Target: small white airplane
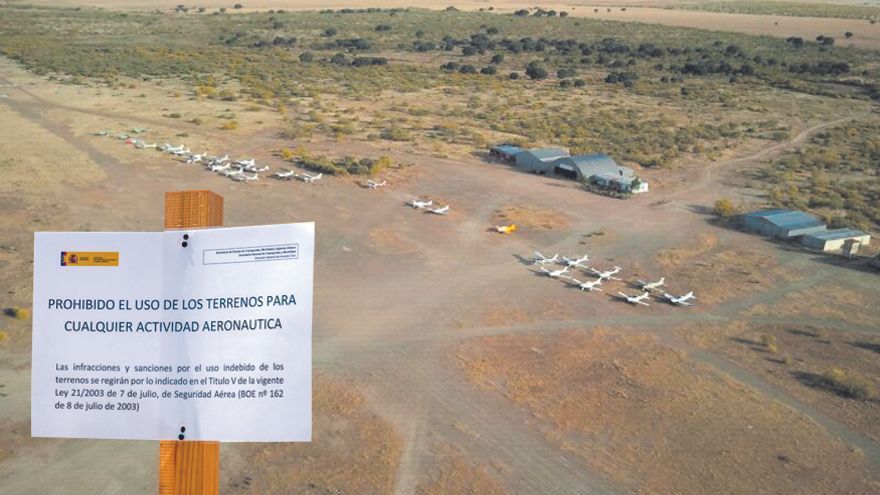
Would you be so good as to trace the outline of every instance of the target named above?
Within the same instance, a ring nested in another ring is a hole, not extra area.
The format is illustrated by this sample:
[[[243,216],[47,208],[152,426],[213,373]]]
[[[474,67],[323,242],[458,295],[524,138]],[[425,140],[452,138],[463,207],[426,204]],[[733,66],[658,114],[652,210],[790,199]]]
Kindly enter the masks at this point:
[[[98,130],[100,131],[97,131],[92,135],[104,137],[109,135],[109,131],[103,130]]]
[[[176,156],[183,156],[190,155],[192,151],[188,148],[185,149],[180,149],[175,151],[171,151],[170,153]]]
[[[534,253],[535,257],[531,261],[536,265],[542,265],[546,263],[555,263],[559,260],[558,258],[559,254],[554,254],[554,256],[549,258],[543,255],[539,252],[535,251]]]
[[[387,180],[383,180],[382,182],[377,182],[368,179],[367,184],[368,188],[371,189],[378,189],[387,185]]]
[[[446,206],[438,208],[428,208],[427,211],[433,214],[442,215],[446,215],[449,213],[450,209],[450,205],[446,205]]]
[[[313,184],[317,181],[321,179],[323,177],[323,173],[317,173],[319,174],[313,176],[308,174],[303,174],[298,176],[302,181],[308,183]]]
[[[271,168],[267,165],[262,167],[251,166],[245,167],[245,170],[255,173],[259,173],[268,171]]]
[[[570,270],[567,266],[557,270],[548,270],[542,266],[540,268],[541,271],[551,278],[570,278],[564,275]]]
[[[203,161],[207,154],[207,151],[206,153],[200,154],[193,154],[189,156],[186,160],[187,165],[188,164],[199,163]]]
[[[572,278],[571,279],[580,290],[589,292],[594,291],[604,291],[599,286],[603,283],[601,279],[598,279],[586,282],[582,282],[576,279]]]
[[[159,147],[160,150],[165,152],[172,153],[176,151],[181,151],[184,149],[184,145],[174,146],[168,143],[165,143]]]
[[[668,293],[664,292],[663,297],[669,302],[675,305],[693,306],[693,304],[687,301],[696,299],[692,291],[680,297],[677,297]]]
[[[424,201],[414,200],[408,201],[408,205],[412,206],[412,208],[417,209],[424,209],[432,206],[433,204],[432,200]]]
[[[145,128],[138,128],[137,127],[130,129],[129,133],[130,132],[136,134],[143,133],[149,131],[149,129]]]
[[[251,175],[247,175],[243,174],[240,177],[245,181],[258,181],[259,179],[259,175],[255,173]]]
[[[637,296],[632,296],[625,294],[621,292],[618,292],[618,295],[627,302],[634,305],[638,304],[646,306],[649,306],[649,304],[643,301],[651,296],[649,292],[644,292]]]
[[[583,257],[575,259],[563,256],[562,260],[568,267],[573,268],[577,267],[578,268],[589,268],[582,264],[589,260],[589,256],[585,254]]]
[[[242,167],[251,167],[255,166],[255,159],[251,158],[253,159],[245,160],[239,160],[234,162],[235,165],[238,165]]]
[[[665,277],[661,277],[660,279],[654,282],[647,282],[640,280],[636,281],[640,288],[646,291],[650,291],[655,289],[659,289],[661,286],[665,285]]]
[[[623,269],[615,265],[612,270],[600,271],[594,268],[589,268],[589,271],[596,275],[600,280],[620,280],[619,278],[612,276],[618,273]]]
[[[129,139],[130,137],[129,135],[124,133],[121,133],[116,136],[118,140],[124,140],[122,141]]]
[[[230,170],[225,172],[223,175],[230,178],[234,178],[243,175],[244,171],[241,169],[236,169],[234,170]]]
[[[212,172],[222,172],[227,170],[231,168],[231,166],[228,162],[224,164],[218,164],[210,165],[208,169]]]
[[[276,172],[275,177],[281,179],[289,180],[296,177],[296,175],[295,171],[291,170],[278,170],[280,171]]]
[[[157,148],[157,143],[147,144],[142,141],[139,142],[134,144],[137,149],[145,149],[149,148],[153,149]]]

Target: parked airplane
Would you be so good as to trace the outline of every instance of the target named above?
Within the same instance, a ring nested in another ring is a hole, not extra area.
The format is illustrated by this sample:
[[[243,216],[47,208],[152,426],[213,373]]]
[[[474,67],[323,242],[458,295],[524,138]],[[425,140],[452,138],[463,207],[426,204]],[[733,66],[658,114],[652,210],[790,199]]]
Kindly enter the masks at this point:
[[[582,258],[574,259],[563,256],[562,260],[568,267],[573,268],[577,267],[578,268],[588,268],[588,266],[581,264],[589,260],[589,256],[585,254]]]
[[[275,178],[289,180],[296,177],[296,175],[295,171],[291,170],[281,170],[277,172],[276,171]]]
[[[157,143],[147,144],[142,141],[140,141],[134,144],[137,149],[145,149],[150,148],[154,149],[157,148]]]
[[[306,174],[299,175],[298,177],[305,182],[312,184],[316,183],[315,182],[323,177],[323,173],[319,173],[319,174],[313,176]]]
[[[540,270],[547,275],[552,278],[570,278],[565,276],[569,269],[567,266],[557,270],[548,270],[541,265]]]
[[[573,278],[571,279],[580,290],[585,291],[604,291],[599,286],[603,283],[601,279],[598,279],[586,282],[582,282]]]
[[[234,162],[235,165],[238,165],[242,167],[253,167],[255,164],[255,159],[251,158],[253,159],[245,160],[239,160]]]
[[[649,304],[643,301],[651,296],[649,292],[644,292],[637,296],[630,296],[621,292],[618,292],[619,296],[627,302],[634,305],[638,304],[648,306]]]
[[[186,160],[186,163],[189,164],[202,162],[202,161],[208,153],[206,152],[202,154],[193,154],[189,156]]]
[[[239,176],[241,176],[244,172],[243,170],[239,168],[240,169],[230,170],[225,172],[224,174],[226,177],[233,178]]]
[[[414,208],[415,209],[422,209],[430,207],[433,203],[432,200],[427,201],[411,200],[408,204]]]
[[[650,291],[654,289],[658,289],[665,284],[665,277],[661,277],[658,281],[654,282],[647,282],[640,280],[636,281],[640,288],[646,291]]]
[[[94,133],[95,136],[100,136],[102,137],[107,136],[109,135],[109,131],[103,130],[99,130]]]
[[[696,299],[692,291],[680,297],[677,297],[668,293],[664,292],[663,296],[666,300],[672,304],[677,305],[692,306],[693,304],[687,301]]]
[[[495,226],[495,230],[500,233],[507,234],[514,233],[517,229],[517,228],[516,224],[509,224],[511,225],[501,226]]]
[[[367,185],[369,189],[378,189],[387,185],[387,180],[383,180],[382,182],[376,182],[372,180],[368,180]]]
[[[255,173],[251,175],[247,175],[243,174],[240,176],[246,181],[258,181],[259,179],[259,175]]]
[[[228,170],[232,166],[228,163],[224,163],[226,164],[218,164],[210,165],[209,170],[212,172],[222,172]]]
[[[446,206],[438,208],[433,208],[435,209],[429,208],[427,210],[428,212],[439,215],[446,215],[449,213],[450,209],[450,205],[446,205]]]
[[[620,280],[619,278],[612,276],[618,273],[623,269],[615,265],[612,270],[604,271],[600,271],[594,268],[589,268],[589,271],[596,275],[600,279],[604,281],[607,280]]]
[[[138,128],[137,127],[130,129],[130,131],[129,132],[137,134],[145,132],[146,132],[150,129],[142,128]]]
[[[259,168],[255,166],[248,166],[244,167],[247,171],[255,173],[259,173],[268,171],[270,168],[267,164],[266,166],[260,167]]]
[[[549,258],[536,251],[534,251],[535,257],[531,261],[536,265],[542,265],[546,263],[557,263],[559,254],[554,254],[554,256]]]

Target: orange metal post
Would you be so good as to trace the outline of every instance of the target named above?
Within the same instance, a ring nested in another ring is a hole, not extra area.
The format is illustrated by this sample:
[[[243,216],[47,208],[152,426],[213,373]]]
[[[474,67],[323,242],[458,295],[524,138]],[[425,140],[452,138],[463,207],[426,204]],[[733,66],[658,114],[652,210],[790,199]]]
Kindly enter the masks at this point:
[[[159,460],[159,495],[219,495],[219,442],[189,441],[161,441],[160,445]],[[223,226],[223,197],[210,191],[182,191],[165,193],[165,229],[188,229]]]

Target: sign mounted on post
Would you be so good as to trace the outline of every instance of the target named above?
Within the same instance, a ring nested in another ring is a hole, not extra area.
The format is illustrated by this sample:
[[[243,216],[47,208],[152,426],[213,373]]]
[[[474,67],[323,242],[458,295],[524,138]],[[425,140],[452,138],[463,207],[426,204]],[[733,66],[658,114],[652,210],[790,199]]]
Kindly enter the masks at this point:
[[[163,440],[272,441],[311,441],[311,342],[314,242],[314,223],[149,233],[39,233],[35,234],[32,384],[32,436],[48,437]]]

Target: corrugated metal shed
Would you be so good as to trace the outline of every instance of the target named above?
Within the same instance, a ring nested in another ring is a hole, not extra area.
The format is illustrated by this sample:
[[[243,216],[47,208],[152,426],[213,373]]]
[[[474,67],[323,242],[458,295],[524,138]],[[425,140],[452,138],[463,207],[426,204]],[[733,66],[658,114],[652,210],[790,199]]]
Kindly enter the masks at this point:
[[[864,232],[853,229],[843,228],[841,229],[835,229],[804,236],[802,243],[806,248],[822,251],[837,251],[842,249],[847,240],[852,240],[867,246],[870,242],[870,235]]]
[[[612,175],[620,177],[634,177],[634,173],[631,168],[618,165],[609,155],[602,153],[573,156],[558,160],[559,164],[565,163],[573,166],[578,173],[578,179],[587,178],[597,175]]]
[[[767,235],[783,238],[790,238],[823,231],[827,228],[824,223],[811,215],[801,211],[777,209],[747,213],[743,218],[744,224],[747,229]]]
[[[513,160],[516,154],[525,150],[517,146],[506,144],[500,144],[502,145],[497,145],[490,148],[490,154],[507,160]]]
[[[554,168],[554,162],[558,159],[569,155],[568,151],[560,148],[537,148],[521,151],[515,155],[515,162],[517,166],[527,171],[543,173],[552,172]]]
[[[806,236],[809,238],[814,238],[827,241],[836,240],[844,240],[850,238],[864,237],[869,235],[859,230],[844,228],[839,229],[834,229]]]

